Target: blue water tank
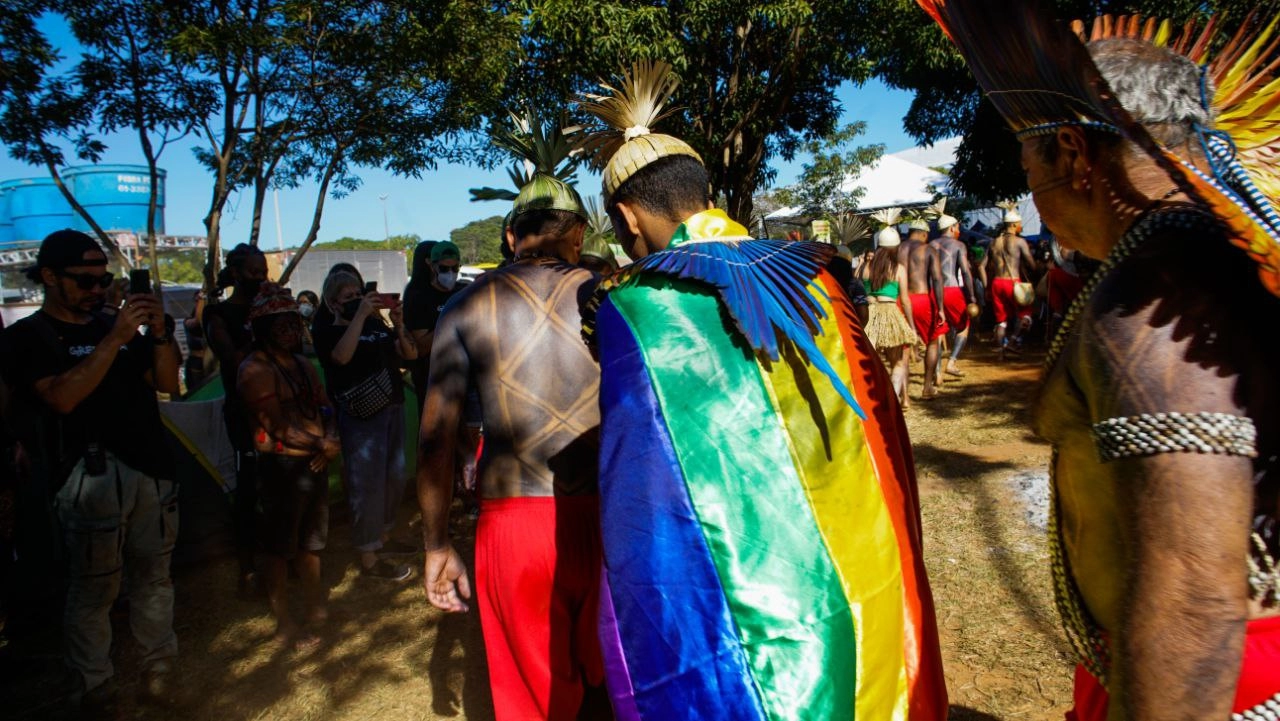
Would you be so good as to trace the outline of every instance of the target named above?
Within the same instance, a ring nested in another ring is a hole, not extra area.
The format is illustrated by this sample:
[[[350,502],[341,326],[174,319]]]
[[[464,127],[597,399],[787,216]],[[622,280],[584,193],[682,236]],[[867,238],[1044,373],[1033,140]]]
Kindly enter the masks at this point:
[[[65,168],[63,176],[76,199],[94,219],[104,231],[128,231],[143,236],[147,229],[147,213],[150,196],[150,181],[148,168],[144,165],[88,165]],[[164,233],[164,207],[165,171],[158,168],[158,191],[155,218],[155,230],[158,235]],[[77,214],[72,227],[89,233],[91,229],[85,220]]]
[[[70,206],[50,177],[8,180],[9,214],[13,227],[13,239],[17,244],[39,241],[52,232],[71,227],[73,212]]]
[[[10,198],[12,181],[0,182],[0,247],[14,243],[14,237],[12,220],[10,216]]]

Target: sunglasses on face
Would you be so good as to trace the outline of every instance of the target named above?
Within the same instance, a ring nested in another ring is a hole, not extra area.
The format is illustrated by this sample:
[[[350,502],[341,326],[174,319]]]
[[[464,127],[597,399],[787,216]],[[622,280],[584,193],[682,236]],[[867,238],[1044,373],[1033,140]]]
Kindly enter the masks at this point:
[[[105,273],[101,275],[96,275],[89,273],[70,273],[62,271],[55,271],[59,276],[71,279],[75,282],[78,288],[82,290],[90,290],[96,288],[104,289],[110,286],[114,277],[112,273]]]

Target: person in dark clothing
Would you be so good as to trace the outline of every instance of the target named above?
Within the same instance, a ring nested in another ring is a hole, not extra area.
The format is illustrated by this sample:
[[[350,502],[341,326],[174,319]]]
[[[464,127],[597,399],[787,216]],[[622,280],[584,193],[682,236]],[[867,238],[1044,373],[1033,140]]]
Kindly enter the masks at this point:
[[[416,397],[420,409],[425,397],[429,352],[429,345],[424,349],[423,345],[417,343],[416,326],[426,323],[426,319],[433,314],[438,318],[439,311],[431,309],[431,298],[434,294],[432,284],[436,281],[434,268],[431,263],[431,251],[438,242],[430,240],[419,242],[414,251],[411,266],[411,277],[402,294],[406,327],[415,335],[415,339],[419,352],[418,359],[411,363],[411,372]]]
[[[310,325],[309,329],[313,337],[318,329],[333,325],[335,321],[335,315],[326,302],[321,302],[316,308],[310,320]],[[341,262],[333,265],[327,273],[325,282],[327,283],[330,276],[340,272],[350,273],[356,278],[359,285],[362,289],[365,283],[361,274],[354,264]]]
[[[247,413],[237,391],[237,374],[239,366],[251,351],[252,336],[248,313],[260,286],[267,278],[266,260],[261,250],[248,244],[239,244],[227,254],[225,265],[218,278],[218,289],[232,288],[232,293],[226,300],[206,306],[202,319],[208,345],[218,360],[224,391],[224,417],[230,442],[236,453],[236,485],[233,510],[236,548],[240,569],[238,591],[242,597],[252,597],[261,589],[261,583],[256,574],[254,560],[257,514],[256,471],[254,467],[257,458]]]
[[[414,276],[415,282],[421,273],[429,273],[422,284],[411,293],[407,287],[405,293],[404,317],[406,329],[412,334],[418,353],[416,362],[413,366],[415,389],[418,393],[420,408],[425,396],[430,354],[436,325],[445,305],[461,288],[457,283],[460,255],[458,247],[450,241],[433,242],[429,250],[428,263],[425,269]],[[415,249],[415,261],[419,253]],[[415,262],[415,272],[419,268]]]
[[[131,629],[138,645],[144,668],[141,694],[163,700],[172,690],[168,682],[178,647],[173,625],[173,590],[169,572],[178,519],[174,461],[166,445],[156,392],[178,393],[179,353],[166,329],[160,300],[152,294],[130,294],[113,318],[99,313],[112,279],[105,254],[90,236],[68,229],[46,236],[28,278],[42,285],[45,297],[40,310],[4,331],[4,378],[28,407],[39,410],[25,415],[26,426],[18,432],[45,458],[41,482],[51,492],[67,550],[67,596],[63,623],[67,664],[79,675],[85,707],[111,705],[118,690],[112,680],[110,611],[128,573]]]
[[[336,272],[327,279],[321,296],[337,318],[334,324],[317,328],[313,340],[325,374],[328,392],[338,410],[338,426],[346,472],[348,495],[352,510],[352,542],[359,553],[363,576],[400,581],[412,574],[408,565],[389,563],[382,555],[416,554],[418,548],[389,538],[407,481],[404,448],[405,437],[401,362],[416,359],[416,346],[403,325],[401,307],[385,295],[364,292],[357,276],[346,272]],[[384,322],[379,312],[389,309],[391,328]]]

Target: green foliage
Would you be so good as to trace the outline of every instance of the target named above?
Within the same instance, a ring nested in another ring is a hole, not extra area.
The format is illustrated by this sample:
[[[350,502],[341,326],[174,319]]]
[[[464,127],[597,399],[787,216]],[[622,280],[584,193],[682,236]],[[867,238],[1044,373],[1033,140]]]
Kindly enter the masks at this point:
[[[876,162],[884,152],[884,145],[853,146],[852,141],[865,132],[865,122],[854,122],[823,138],[805,142],[805,150],[812,158],[811,162],[805,163],[797,183],[779,190],[775,196],[786,204],[802,208],[806,214],[817,216],[837,216],[857,210],[859,199],[867,192],[863,186],[845,187],[846,180],[856,175],[865,167]]]
[[[501,246],[503,239],[503,216],[494,216],[480,220],[474,221],[451,231],[450,240],[460,248],[462,264],[490,263],[498,263],[502,261]]]
[[[526,30],[522,40],[526,61],[508,83],[508,96],[541,108],[558,110],[578,92],[595,89],[599,81],[612,81],[626,63],[645,58],[669,61],[682,81],[672,105],[686,109],[661,123],[657,129],[685,139],[701,154],[710,172],[713,194],[723,197],[728,214],[741,221],[750,220],[753,193],[774,178],[768,162],[776,156],[791,160],[806,142],[834,132],[841,110],[833,91],[845,80],[863,81],[870,75],[871,63],[863,57],[866,24],[862,4],[838,0],[785,0],[686,2],[659,0],[512,0],[512,8],[523,15]]]
[[[915,91],[915,97],[904,120],[905,131],[924,145],[958,135],[964,136],[950,175],[952,194],[962,194],[987,204],[1003,198],[1016,197],[1028,191],[1018,158],[1019,146],[1001,117],[982,96],[968,68],[942,32],[912,0],[876,0],[868,5],[868,12],[879,32],[870,38],[868,49],[875,62],[875,74],[892,87]],[[1210,2],[1187,0],[1051,0],[1061,22],[1079,19],[1090,20],[1101,13],[1124,14],[1137,13],[1173,20],[1176,24],[1217,11],[1224,14],[1227,27],[1233,27],[1260,3],[1237,0]],[[1263,16],[1280,10],[1280,1],[1263,0]],[[988,41],[999,44],[1000,37],[993,35]]]
[[[201,283],[203,279],[203,267],[206,260],[204,253],[198,250],[175,251],[162,252],[158,254],[159,269],[157,273],[164,283],[193,284]]]

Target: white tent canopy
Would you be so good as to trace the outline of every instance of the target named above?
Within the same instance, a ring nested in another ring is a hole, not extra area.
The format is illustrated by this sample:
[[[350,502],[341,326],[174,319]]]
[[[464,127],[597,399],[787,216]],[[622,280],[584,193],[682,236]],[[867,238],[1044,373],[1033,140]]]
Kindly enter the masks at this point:
[[[930,187],[945,188],[946,176],[928,168],[892,155],[884,155],[879,160],[865,168],[858,175],[848,177],[842,185],[842,190],[848,192],[857,187],[865,188],[865,192],[859,202],[859,213],[887,207],[919,205],[930,203],[934,197]],[[795,217],[804,214],[801,208],[789,207],[780,209],[766,216],[766,220],[776,220]]]

